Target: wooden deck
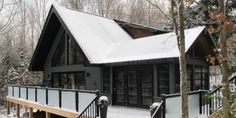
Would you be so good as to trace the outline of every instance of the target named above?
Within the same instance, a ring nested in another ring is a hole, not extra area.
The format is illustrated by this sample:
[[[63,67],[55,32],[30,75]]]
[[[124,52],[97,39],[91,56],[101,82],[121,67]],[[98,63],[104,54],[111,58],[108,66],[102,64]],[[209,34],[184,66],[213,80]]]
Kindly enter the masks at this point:
[[[10,114],[10,108],[11,104],[15,104],[16,106],[16,116],[19,118],[20,118],[20,106],[23,106],[29,109],[29,118],[32,118],[33,116],[33,109],[36,109],[41,111],[45,111],[46,113],[46,114],[45,118],[50,118],[50,114],[54,114],[68,118],[75,118],[80,114],[77,112],[67,110],[54,107],[46,105],[38,104],[40,103],[25,100],[17,98],[9,97],[6,98],[7,104],[8,109],[7,110],[8,114]]]

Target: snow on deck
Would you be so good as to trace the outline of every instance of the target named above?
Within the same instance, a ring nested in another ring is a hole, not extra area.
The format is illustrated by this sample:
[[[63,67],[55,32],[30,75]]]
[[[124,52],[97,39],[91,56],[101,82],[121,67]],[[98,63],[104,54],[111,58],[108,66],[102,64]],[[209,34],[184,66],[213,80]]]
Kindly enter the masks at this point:
[[[129,107],[117,106],[109,106],[108,109],[107,118],[150,118],[150,113],[149,109],[133,108]]]

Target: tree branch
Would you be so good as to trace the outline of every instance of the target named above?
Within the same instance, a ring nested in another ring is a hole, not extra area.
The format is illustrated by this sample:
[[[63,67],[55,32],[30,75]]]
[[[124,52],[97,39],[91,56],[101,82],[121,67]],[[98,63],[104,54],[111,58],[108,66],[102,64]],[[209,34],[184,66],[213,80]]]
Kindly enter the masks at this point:
[[[146,0],[147,2],[159,9],[162,14],[169,20],[172,21],[171,18],[168,17],[165,13],[160,7],[149,0]]]

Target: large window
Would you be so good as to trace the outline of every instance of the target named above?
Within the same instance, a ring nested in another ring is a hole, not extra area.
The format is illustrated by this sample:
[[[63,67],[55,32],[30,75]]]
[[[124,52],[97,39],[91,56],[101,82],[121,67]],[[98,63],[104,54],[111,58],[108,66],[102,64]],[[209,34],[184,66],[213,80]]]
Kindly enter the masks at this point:
[[[192,81],[194,81],[193,85],[193,89],[196,90],[201,89],[205,90],[209,88],[209,81],[208,72],[208,68],[206,67],[200,66],[196,66],[195,69],[194,80]]]
[[[60,78],[58,74],[53,74],[52,86],[55,88],[59,88],[60,86]]]
[[[52,65],[53,67],[69,65],[82,64],[82,63],[84,59],[80,52],[80,50],[79,46],[75,40],[71,38],[67,35],[64,32],[62,36],[60,39],[60,41],[53,56],[52,61]]]
[[[103,92],[106,94],[110,94],[110,68],[104,68],[103,71]]]
[[[85,85],[86,85],[85,79],[85,75],[84,72],[75,72],[71,73],[53,73],[52,75],[52,79],[51,83],[52,87],[57,88],[71,89],[75,89],[84,90],[86,89]]]
[[[80,49],[76,41],[70,38],[68,37],[70,36],[67,37],[68,41],[68,64],[70,65],[77,64],[81,64],[83,61],[83,57],[82,57],[79,49]]]
[[[161,64],[157,65],[158,69],[157,68],[158,73],[157,71],[158,77],[158,83],[159,95],[164,94],[169,94],[169,65],[167,64]]]
[[[187,85],[188,91],[194,90],[192,89],[193,83],[193,66],[191,65],[187,65],[187,79],[188,83],[187,81],[188,87]],[[175,92],[178,93],[180,92],[180,75],[179,68],[179,64],[176,64],[175,69],[176,70],[175,73],[176,77],[175,82],[176,82],[175,87]]]
[[[196,66],[194,67],[191,65],[187,65],[187,73],[188,87],[188,91],[192,91],[202,89],[208,89],[209,80],[208,75],[208,71],[207,67],[200,66]],[[175,83],[176,81],[175,88],[175,92],[178,93],[180,92],[180,79],[179,70],[179,66],[177,63],[176,66],[175,70],[176,78]]]
[[[63,33],[63,34],[58,45],[53,57],[52,61],[52,65],[53,67],[58,66],[64,66],[65,64],[65,33]]]

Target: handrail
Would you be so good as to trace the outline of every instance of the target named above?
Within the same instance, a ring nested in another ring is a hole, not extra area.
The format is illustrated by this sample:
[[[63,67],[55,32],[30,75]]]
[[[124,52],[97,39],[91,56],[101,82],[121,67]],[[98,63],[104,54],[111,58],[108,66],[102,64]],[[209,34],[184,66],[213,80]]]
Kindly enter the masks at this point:
[[[205,108],[205,111],[203,108],[202,112],[203,110],[204,114],[209,115],[213,113],[212,111],[220,109],[222,106],[222,102],[219,98],[221,95],[221,90],[220,90],[222,87],[222,85],[220,86],[215,89],[211,91],[206,92],[207,95],[208,93],[207,98],[208,99],[202,98],[203,105],[202,103],[201,107]],[[230,77],[229,82],[231,82],[235,80],[236,80],[236,73],[233,73]]]
[[[87,117],[89,114],[89,118],[96,118],[94,117],[99,116],[98,112],[100,112],[95,108],[97,107],[96,103],[98,99],[98,96],[92,100],[89,104],[80,114],[77,118],[84,118],[85,115]],[[89,111],[88,115],[86,112],[89,110],[93,110],[91,111],[93,112]]]
[[[154,113],[152,114],[151,118],[155,118],[158,112],[163,105],[164,101],[163,103],[163,99],[160,103],[160,104],[156,109]]]
[[[161,94],[166,97],[164,98],[168,98],[180,96],[180,93],[176,93],[172,94]],[[190,91],[186,94],[190,95],[194,94],[199,93],[199,90],[194,90],[196,91]]]
[[[236,80],[236,73],[234,73],[228,78],[230,78],[229,81],[232,82],[235,78]],[[210,92],[211,93],[215,93],[213,92],[217,91],[222,88],[222,85],[220,85],[220,86]]]
[[[8,84],[7,86],[18,87],[22,87],[33,88],[46,89],[53,90],[57,90],[68,91],[75,92],[75,91],[83,93],[83,92],[86,93],[97,93],[97,90],[83,90],[71,89],[57,88],[48,87],[36,86],[24,86],[12,84]]]

